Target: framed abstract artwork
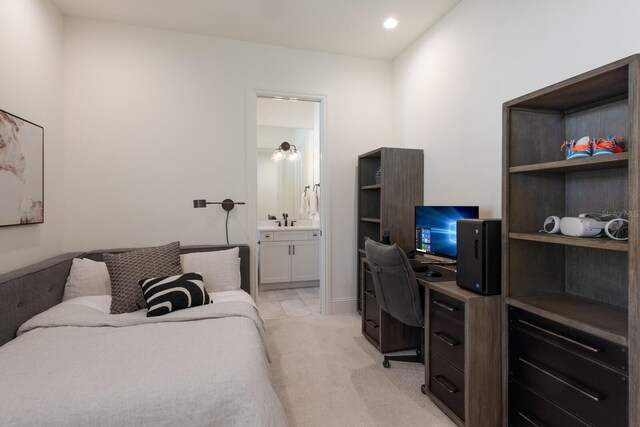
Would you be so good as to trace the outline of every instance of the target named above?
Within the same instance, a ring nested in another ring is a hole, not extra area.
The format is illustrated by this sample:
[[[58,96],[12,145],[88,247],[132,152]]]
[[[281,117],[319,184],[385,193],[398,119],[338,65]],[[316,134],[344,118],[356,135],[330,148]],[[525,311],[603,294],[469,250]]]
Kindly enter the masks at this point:
[[[15,225],[44,223],[44,129],[40,126],[4,111],[0,109],[0,227]]]

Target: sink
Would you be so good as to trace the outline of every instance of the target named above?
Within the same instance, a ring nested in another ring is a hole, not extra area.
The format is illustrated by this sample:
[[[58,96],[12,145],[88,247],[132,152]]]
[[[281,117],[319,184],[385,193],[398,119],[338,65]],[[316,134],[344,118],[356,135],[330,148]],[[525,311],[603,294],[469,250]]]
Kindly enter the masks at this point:
[[[299,230],[303,231],[308,230],[318,230],[320,227],[318,223],[311,220],[295,220],[294,218],[295,224],[294,226],[289,225],[285,227],[283,220],[278,220],[283,224],[279,227],[275,220],[259,220],[257,226],[257,231],[292,231]]]

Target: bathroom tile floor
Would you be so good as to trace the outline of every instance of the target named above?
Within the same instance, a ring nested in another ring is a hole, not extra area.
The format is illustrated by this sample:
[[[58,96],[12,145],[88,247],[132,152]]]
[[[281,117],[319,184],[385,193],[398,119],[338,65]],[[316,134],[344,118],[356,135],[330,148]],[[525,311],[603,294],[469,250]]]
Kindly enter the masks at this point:
[[[320,304],[319,287],[310,287],[306,288],[287,289],[279,290],[259,291],[257,299],[258,310],[263,319],[282,317],[309,316],[320,314]]]

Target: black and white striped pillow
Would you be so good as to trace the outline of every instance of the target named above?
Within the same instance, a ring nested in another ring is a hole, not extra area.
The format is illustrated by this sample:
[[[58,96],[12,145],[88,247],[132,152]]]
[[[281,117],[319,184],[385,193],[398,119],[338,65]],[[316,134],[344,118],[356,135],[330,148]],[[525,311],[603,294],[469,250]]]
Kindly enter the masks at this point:
[[[157,278],[143,279],[138,282],[142,289],[142,292],[148,308],[147,317],[160,316],[178,310],[208,304],[210,303],[210,298],[204,287],[202,274],[197,273],[183,273],[185,274]]]

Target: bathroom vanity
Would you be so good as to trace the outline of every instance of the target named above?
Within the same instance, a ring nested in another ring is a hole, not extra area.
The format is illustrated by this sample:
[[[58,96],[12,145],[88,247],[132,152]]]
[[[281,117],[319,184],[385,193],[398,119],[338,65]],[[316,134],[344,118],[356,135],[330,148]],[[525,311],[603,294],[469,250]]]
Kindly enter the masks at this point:
[[[319,249],[320,230],[316,227],[310,226],[278,227],[258,227],[259,257],[259,280],[261,289],[265,290],[272,289],[280,289],[319,286],[319,262],[320,258]]]

